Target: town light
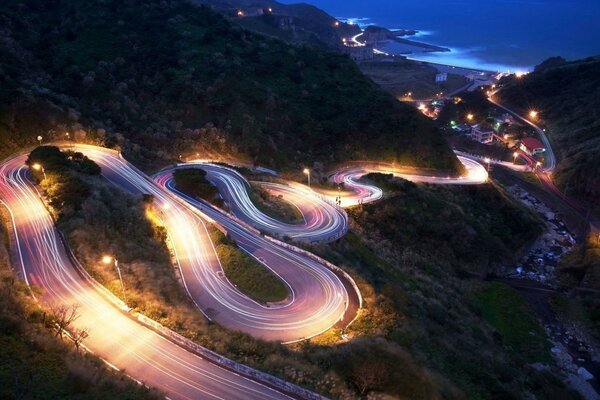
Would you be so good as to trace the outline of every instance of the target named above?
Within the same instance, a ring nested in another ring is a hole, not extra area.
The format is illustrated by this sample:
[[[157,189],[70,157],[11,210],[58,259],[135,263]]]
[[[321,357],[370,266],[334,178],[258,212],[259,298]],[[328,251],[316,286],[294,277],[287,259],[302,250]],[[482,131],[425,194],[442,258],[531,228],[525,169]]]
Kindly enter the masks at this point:
[[[334,26],[338,27],[340,25],[339,21],[335,21],[334,24]]]
[[[529,113],[530,118],[535,119],[537,118],[539,113],[535,110],[531,110]]]
[[[474,119],[474,115],[471,113],[470,112],[467,116],[467,118],[470,122],[471,121]]]
[[[37,136],[37,140],[39,143],[41,147],[42,143],[43,137],[41,136]]]
[[[513,154],[514,159],[513,163],[516,164],[516,161],[518,157],[519,153],[515,151]]]
[[[113,257],[109,256],[108,257],[107,255],[102,257],[102,262],[105,264],[111,264],[113,261]]]

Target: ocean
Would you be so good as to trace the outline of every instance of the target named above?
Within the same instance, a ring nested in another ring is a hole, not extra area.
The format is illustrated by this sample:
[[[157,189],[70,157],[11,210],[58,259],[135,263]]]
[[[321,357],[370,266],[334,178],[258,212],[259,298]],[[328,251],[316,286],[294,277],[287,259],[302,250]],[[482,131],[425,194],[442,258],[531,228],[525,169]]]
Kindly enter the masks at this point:
[[[464,67],[514,72],[531,70],[535,65],[552,56],[561,56],[568,59],[578,59],[600,54],[600,0],[395,0],[304,0],[341,19],[347,19],[363,25],[373,24],[392,29],[415,29],[421,31],[415,40],[450,48],[450,53],[416,53],[408,57]],[[399,46],[389,44],[381,49],[388,52],[401,51]],[[285,4],[296,1],[284,0]]]

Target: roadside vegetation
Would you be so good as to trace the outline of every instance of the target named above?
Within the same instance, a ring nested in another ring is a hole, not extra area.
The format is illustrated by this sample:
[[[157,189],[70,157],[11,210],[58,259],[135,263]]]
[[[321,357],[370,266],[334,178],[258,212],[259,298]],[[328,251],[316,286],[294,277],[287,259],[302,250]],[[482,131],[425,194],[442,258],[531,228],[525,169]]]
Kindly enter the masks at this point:
[[[223,201],[219,195],[217,188],[206,179],[207,172],[198,168],[182,168],[174,170],[173,175],[176,189],[193,197],[203,199],[218,207],[223,207]]]
[[[292,204],[288,202],[280,196],[273,195],[266,189],[257,183],[251,183],[251,187],[248,191],[250,198],[255,206],[266,215],[283,222],[291,224],[299,224],[304,222],[304,218],[299,209]]]
[[[226,276],[238,289],[256,301],[263,303],[271,303],[285,300],[288,296],[288,291],[285,285],[280,279],[275,276],[273,272],[238,247],[234,240],[229,237],[213,226],[209,226],[209,233]]]
[[[128,158],[141,168],[154,168],[182,156],[200,154],[217,159],[221,155],[240,157],[265,166],[296,169],[300,163],[331,162],[356,158],[373,158],[458,172],[460,165],[433,123],[408,105],[400,103],[362,74],[350,57],[307,45],[295,45],[245,30],[210,9],[185,0],[135,0],[117,3],[82,0],[75,2],[41,2],[7,3],[3,8],[0,41],[0,155],[5,156],[24,146],[33,145],[40,134],[47,140],[64,139],[67,131],[76,141],[89,141],[121,148]]]
[[[107,367],[103,361],[83,351],[79,346],[85,339],[82,334],[71,329],[67,322],[71,317],[71,310],[65,310],[64,315],[58,307],[51,308],[34,301],[26,284],[17,278],[9,266],[9,260],[5,247],[8,241],[2,226],[0,228],[0,329],[0,399],[50,399],[67,398],[90,399],[115,398],[140,399],[158,399],[163,398],[159,392],[145,388],[121,373]],[[76,342],[58,333],[55,322],[61,322],[64,328],[78,338]],[[41,289],[34,287],[33,289],[39,296]],[[66,318],[59,318],[62,313]]]
[[[166,230],[157,223],[157,215],[152,205],[152,198],[139,198],[122,191],[99,175],[101,169],[85,156],[70,153],[51,146],[41,146],[30,152],[27,163],[32,166],[36,164],[44,166],[45,176],[40,170],[32,169],[48,199],[58,227],[64,234],[67,241],[79,260],[93,277],[123,300],[123,294],[117,272],[113,266],[102,263],[102,258],[107,255],[118,259],[126,289],[127,305],[169,327],[174,327],[178,324],[205,324],[204,319],[199,314],[177,280],[166,243]]]

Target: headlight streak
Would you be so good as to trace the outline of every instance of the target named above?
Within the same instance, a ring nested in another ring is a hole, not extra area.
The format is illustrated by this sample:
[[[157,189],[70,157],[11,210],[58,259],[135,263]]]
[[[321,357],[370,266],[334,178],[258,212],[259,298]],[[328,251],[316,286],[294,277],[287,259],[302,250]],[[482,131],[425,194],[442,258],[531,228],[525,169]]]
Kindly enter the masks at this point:
[[[18,156],[0,165],[0,198],[10,212],[22,274],[26,282],[40,286],[45,290],[37,297],[42,301],[57,304],[78,304],[80,316],[73,325],[78,328],[89,328],[90,334],[84,345],[112,364],[151,386],[164,390],[170,398],[187,399],[231,399],[262,398],[279,399],[288,397],[267,387],[219,367],[185,350],[132,320],[118,310],[92,286],[78,274],[72,265],[50,217],[29,178],[27,169],[24,165],[25,156]]]

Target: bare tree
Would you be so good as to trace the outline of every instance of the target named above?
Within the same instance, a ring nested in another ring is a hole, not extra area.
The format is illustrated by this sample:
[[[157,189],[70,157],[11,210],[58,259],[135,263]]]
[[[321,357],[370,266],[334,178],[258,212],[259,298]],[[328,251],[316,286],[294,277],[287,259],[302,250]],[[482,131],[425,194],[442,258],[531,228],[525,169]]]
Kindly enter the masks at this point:
[[[78,304],[73,304],[69,306],[61,304],[59,305],[50,305],[50,321],[52,325],[56,331],[56,337],[60,336],[62,338],[64,333],[69,327],[79,316],[78,310],[79,306]]]
[[[371,361],[366,361],[355,367],[352,376],[352,380],[362,395],[371,390],[375,390],[380,389],[386,378],[386,367],[384,363],[376,360]]]
[[[73,341],[77,350],[79,351],[79,349],[83,341],[88,337],[89,337],[89,329],[85,328],[81,329],[74,329],[71,334],[71,338]]]

